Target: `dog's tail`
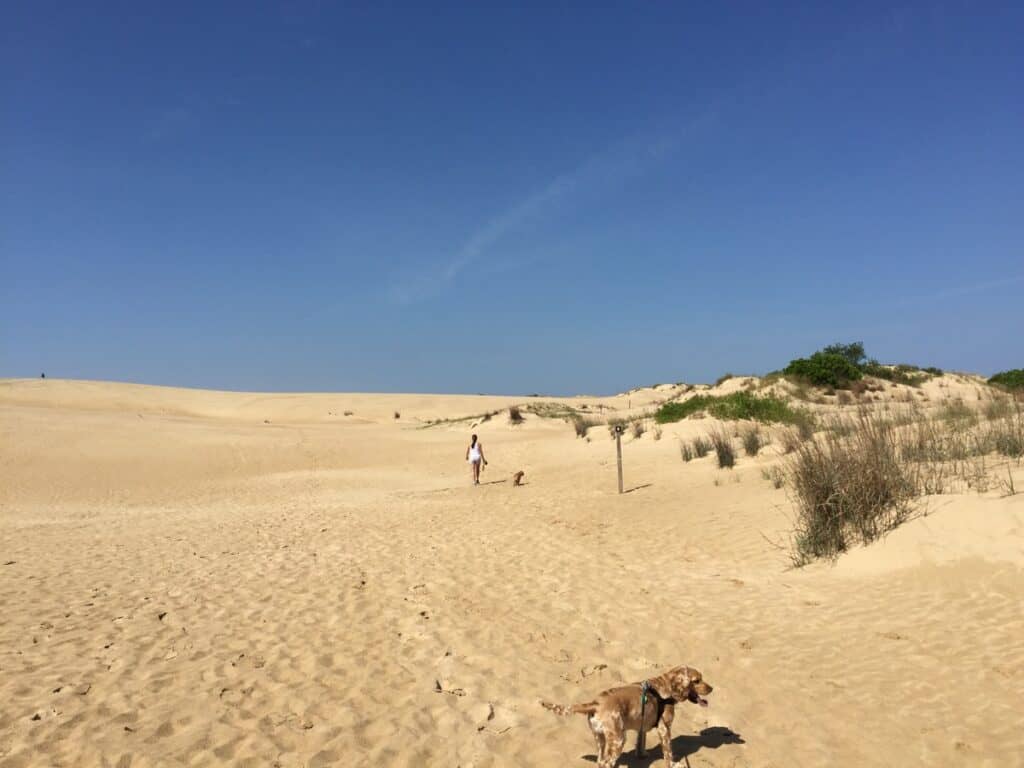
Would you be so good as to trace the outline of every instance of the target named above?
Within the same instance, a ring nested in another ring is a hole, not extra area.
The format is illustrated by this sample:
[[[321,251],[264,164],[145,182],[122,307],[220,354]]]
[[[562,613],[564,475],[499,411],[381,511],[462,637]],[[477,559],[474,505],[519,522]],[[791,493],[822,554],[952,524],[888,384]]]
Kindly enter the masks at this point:
[[[540,701],[541,706],[552,711],[561,716],[569,716],[575,714],[593,715],[597,709],[597,702],[590,702],[565,706],[544,701]]]

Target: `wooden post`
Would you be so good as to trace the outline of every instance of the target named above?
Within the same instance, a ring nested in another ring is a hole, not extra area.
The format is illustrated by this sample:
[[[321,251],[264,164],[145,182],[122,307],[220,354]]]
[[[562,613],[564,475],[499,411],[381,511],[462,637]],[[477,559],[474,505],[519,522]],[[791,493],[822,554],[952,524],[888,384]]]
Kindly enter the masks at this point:
[[[615,432],[616,440],[617,463],[618,473],[618,493],[623,494],[623,472],[622,463],[621,440],[622,427],[618,427]]]

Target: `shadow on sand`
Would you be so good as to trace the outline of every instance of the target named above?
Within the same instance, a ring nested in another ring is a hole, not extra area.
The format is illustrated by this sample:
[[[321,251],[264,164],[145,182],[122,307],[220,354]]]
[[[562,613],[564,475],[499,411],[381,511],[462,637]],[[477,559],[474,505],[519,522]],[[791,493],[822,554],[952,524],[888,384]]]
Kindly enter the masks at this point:
[[[654,484],[650,483],[645,483],[647,484],[638,485],[623,491],[623,494],[627,494],[650,487]]]
[[[726,727],[716,726],[703,729],[698,735],[680,735],[672,740],[674,758],[684,766],[688,765],[687,757],[703,749],[716,749],[724,745],[747,743],[739,734]],[[633,747],[620,757],[617,765],[633,768],[656,768],[663,763],[662,751],[657,741],[657,734],[651,731],[648,736],[646,757],[640,758]],[[596,763],[596,755],[586,755],[583,759]]]

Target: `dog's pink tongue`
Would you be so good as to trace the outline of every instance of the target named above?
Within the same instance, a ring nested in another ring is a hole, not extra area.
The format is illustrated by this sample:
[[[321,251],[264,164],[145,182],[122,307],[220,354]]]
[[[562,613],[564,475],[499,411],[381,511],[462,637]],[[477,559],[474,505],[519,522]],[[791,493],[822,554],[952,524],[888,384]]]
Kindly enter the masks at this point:
[[[699,705],[702,707],[708,707],[708,702],[705,698],[700,698],[699,701]]]

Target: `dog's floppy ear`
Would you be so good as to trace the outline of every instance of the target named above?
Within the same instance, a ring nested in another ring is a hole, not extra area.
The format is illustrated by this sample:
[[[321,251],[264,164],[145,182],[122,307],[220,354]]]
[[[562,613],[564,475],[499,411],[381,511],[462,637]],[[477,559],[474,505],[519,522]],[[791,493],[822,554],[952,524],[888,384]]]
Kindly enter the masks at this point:
[[[689,695],[689,688],[692,678],[688,667],[677,667],[649,680],[652,687],[664,699],[674,698],[683,699]]]

